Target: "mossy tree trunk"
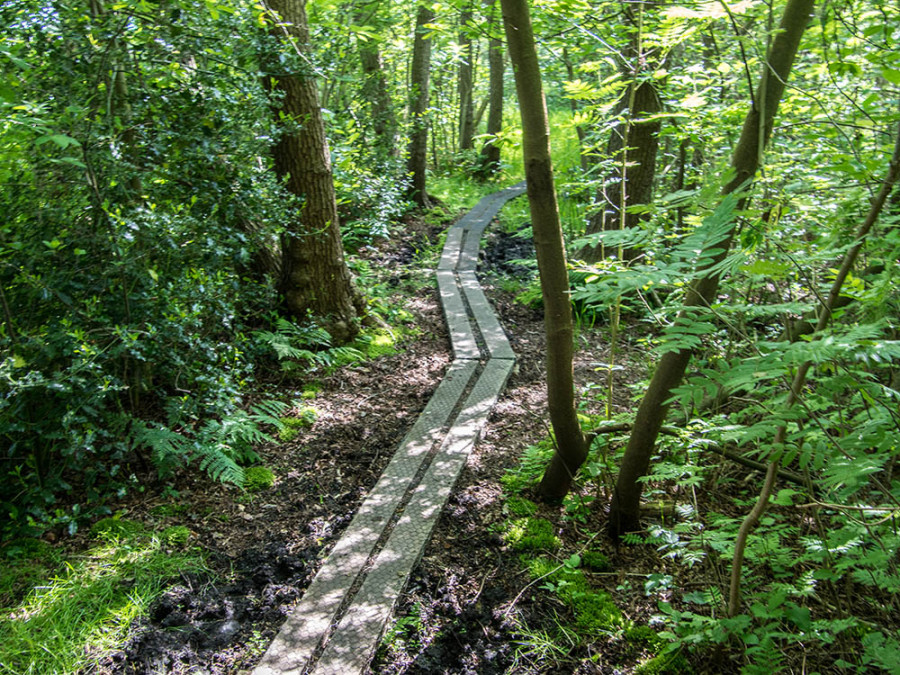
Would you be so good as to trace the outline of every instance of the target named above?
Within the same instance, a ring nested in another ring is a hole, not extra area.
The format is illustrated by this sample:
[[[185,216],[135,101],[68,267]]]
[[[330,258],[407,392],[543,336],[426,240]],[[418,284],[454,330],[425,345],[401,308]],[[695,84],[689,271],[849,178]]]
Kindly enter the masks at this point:
[[[776,114],[801,40],[811,15],[815,0],[788,0],[779,28],[772,42],[760,82],[756,91],[732,160],[734,176],[722,191],[725,196],[735,193],[751,181],[760,165],[760,157],[771,135]],[[639,407],[620,470],[612,500],[608,528],[610,535],[617,539],[623,533],[640,529],[639,511],[641,492],[640,478],[646,475],[660,429],[665,419],[673,389],[680,384],[692,354],[690,348],[666,353],[661,359]],[[684,303],[687,312],[694,307],[707,307],[715,301],[720,279],[717,273],[710,273],[692,282],[688,289]],[[707,269],[714,268],[726,257],[734,231],[733,226],[725,240],[714,243],[718,253],[712,257]],[[738,211],[745,205],[745,198],[738,203]]]
[[[556,451],[542,479],[539,489],[544,499],[559,500],[568,492],[572,479],[586,457],[587,446],[576,415],[573,374],[574,334],[566,258],[555,190],[549,143],[549,123],[527,0],[501,0],[508,47],[514,71],[523,129],[523,151],[527,190],[544,305],[548,407],[556,444]]]

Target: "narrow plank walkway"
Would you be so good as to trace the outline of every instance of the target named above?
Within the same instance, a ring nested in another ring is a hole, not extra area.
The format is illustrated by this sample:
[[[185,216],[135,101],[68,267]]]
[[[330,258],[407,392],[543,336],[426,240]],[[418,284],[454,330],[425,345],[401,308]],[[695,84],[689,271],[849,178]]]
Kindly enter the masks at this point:
[[[438,388],[330,554],[263,657],[252,675],[347,675],[364,672],[374,653],[397,599],[422,554],[440,514],[485,423],[514,366],[515,355],[475,276],[481,236],[505,202],[525,192],[524,182],[485,197],[449,230],[436,275],[442,304],[451,339],[454,360]]]

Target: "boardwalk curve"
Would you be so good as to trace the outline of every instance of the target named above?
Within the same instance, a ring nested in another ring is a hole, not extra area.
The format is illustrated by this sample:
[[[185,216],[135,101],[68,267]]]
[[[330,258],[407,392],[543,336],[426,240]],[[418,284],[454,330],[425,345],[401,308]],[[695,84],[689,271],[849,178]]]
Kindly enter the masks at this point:
[[[349,675],[364,671],[372,657],[398,597],[421,556],[441,512],[513,368],[515,357],[503,330],[475,275],[481,236],[505,202],[525,192],[524,182],[485,197],[449,230],[436,275],[455,360],[425,408],[400,445],[392,459],[264,655],[252,675]]]

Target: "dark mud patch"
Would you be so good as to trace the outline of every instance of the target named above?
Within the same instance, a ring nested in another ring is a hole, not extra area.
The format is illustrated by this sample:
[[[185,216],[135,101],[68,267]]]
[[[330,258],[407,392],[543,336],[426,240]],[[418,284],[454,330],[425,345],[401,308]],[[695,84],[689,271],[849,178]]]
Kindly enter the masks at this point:
[[[537,273],[535,265],[524,261],[535,261],[535,250],[529,228],[512,233],[497,229],[489,231],[481,253],[481,267],[494,273],[511,277],[521,281],[529,281],[535,277]]]
[[[317,565],[318,546],[292,551],[282,543],[272,543],[262,548],[245,551],[236,560],[216,559],[219,567],[227,565],[232,571],[225,583],[216,582],[212,575],[186,572],[178,583],[170,587],[150,607],[147,616],[135,622],[131,639],[122,650],[103,660],[94,672],[117,673],[230,672],[250,664],[245,662],[257,656],[246,646],[266,644],[286,617],[287,609],[300,598]]]

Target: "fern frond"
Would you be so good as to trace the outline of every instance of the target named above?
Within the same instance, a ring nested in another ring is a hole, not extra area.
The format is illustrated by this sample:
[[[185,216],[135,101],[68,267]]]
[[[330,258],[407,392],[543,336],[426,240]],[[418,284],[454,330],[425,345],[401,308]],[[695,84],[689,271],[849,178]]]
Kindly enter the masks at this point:
[[[134,426],[132,433],[132,443],[137,447],[145,447],[151,451],[152,460],[160,476],[164,477],[170,474],[173,470],[187,461],[191,451],[191,441],[183,435],[164,426],[148,423],[139,423]]]
[[[199,461],[200,469],[206,472],[215,481],[232,483],[238,486],[243,486],[245,478],[245,471],[227,453],[228,447],[219,443],[208,444],[198,443],[195,445],[196,457]]]

